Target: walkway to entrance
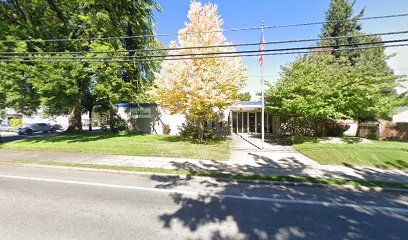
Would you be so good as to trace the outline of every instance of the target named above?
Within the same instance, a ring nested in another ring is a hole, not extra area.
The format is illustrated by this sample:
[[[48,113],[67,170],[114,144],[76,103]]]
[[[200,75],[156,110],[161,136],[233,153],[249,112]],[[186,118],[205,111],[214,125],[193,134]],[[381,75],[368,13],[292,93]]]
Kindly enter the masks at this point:
[[[292,147],[281,145],[274,143],[264,143],[264,151],[261,151],[261,141],[257,135],[245,134],[233,134],[232,139],[233,142],[231,155],[229,163],[234,165],[241,166],[240,170],[247,173],[252,171],[254,174],[284,176],[305,176],[323,178],[358,179],[364,179],[374,181],[408,182],[408,173],[398,170],[385,170],[376,168],[362,167],[351,167],[332,165],[322,165],[302,154]]]
[[[232,149],[230,158],[230,162],[239,165],[245,165],[250,166],[257,170],[257,174],[284,176],[290,175],[297,176],[306,176],[321,177],[320,172],[316,168],[319,164],[295,150],[293,147],[267,143],[264,144],[264,150],[261,152],[261,140],[254,135],[244,134],[232,134]]]

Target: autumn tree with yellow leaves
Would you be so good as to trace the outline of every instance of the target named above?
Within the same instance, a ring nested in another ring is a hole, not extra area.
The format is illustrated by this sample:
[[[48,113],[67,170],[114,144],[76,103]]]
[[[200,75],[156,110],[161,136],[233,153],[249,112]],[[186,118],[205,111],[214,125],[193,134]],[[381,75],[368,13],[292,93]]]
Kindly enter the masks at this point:
[[[226,40],[222,29],[223,21],[218,14],[218,9],[216,5],[210,3],[203,5],[199,2],[192,1],[188,15],[190,22],[185,23],[185,27],[179,30],[178,43],[172,41],[166,57],[163,62],[161,72],[156,75],[153,87],[150,92],[150,96],[158,105],[174,114],[179,113],[185,114],[189,119],[197,123],[199,131],[198,138],[199,143],[203,143],[204,123],[213,119],[218,112],[223,110],[234,102],[238,96],[238,91],[243,87],[245,79],[244,74],[245,69],[241,61],[240,57],[222,57],[218,53],[235,51]],[[212,46],[220,46],[224,47],[196,48],[191,47]],[[188,57],[180,57],[180,55],[188,55]],[[211,54],[209,55],[196,55],[198,54]]]

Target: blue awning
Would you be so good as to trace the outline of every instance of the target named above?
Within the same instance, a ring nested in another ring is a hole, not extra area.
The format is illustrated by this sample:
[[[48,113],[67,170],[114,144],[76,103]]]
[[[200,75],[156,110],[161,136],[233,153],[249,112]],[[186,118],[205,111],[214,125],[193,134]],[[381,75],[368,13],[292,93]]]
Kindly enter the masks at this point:
[[[262,107],[262,102],[260,101],[242,101],[244,102],[239,102],[235,104],[232,105],[230,109],[232,110],[230,111],[260,111]]]

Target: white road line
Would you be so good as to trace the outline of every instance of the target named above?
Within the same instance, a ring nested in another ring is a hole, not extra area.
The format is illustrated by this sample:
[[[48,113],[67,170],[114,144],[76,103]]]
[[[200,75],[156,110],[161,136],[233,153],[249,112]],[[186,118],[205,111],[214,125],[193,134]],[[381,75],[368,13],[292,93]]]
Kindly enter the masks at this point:
[[[408,208],[399,208],[369,205],[350,204],[334,202],[315,201],[311,200],[289,199],[282,199],[262,197],[241,196],[237,195],[221,194],[204,194],[197,192],[191,191],[175,190],[155,188],[133,186],[127,185],[121,185],[102,183],[67,180],[54,179],[46,178],[30,177],[11,175],[4,175],[0,174],[0,178],[23,180],[27,180],[36,181],[58,183],[81,185],[90,186],[113,188],[122,189],[127,189],[145,191],[168,193],[174,193],[181,194],[198,197],[199,196],[205,196],[219,198],[224,199],[226,198],[253,201],[260,201],[276,203],[297,204],[313,205],[317,205],[327,207],[334,207],[351,208],[357,210],[372,210],[389,212],[408,213]]]
[[[156,188],[136,187],[138,186],[123,185],[109,184],[104,183],[88,182],[69,180],[52,179],[48,178],[26,177],[22,176],[10,175],[0,175],[0,178],[5,178],[23,180],[41,181],[43,182],[64,183],[69,184],[84,185],[89,186],[106,187],[110,188],[129,189],[135,190],[150,191],[169,193],[177,193],[189,195],[193,195],[197,196],[200,195],[196,192],[188,191],[177,190],[173,190]]]

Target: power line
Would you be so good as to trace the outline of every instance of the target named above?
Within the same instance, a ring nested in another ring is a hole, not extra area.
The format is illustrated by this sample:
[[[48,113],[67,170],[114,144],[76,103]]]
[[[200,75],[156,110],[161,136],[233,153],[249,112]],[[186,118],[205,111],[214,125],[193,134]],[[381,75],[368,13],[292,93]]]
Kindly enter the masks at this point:
[[[302,26],[319,25],[327,23],[337,23],[353,21],[353,20],[349,19],[351,20],[345,20],[327,21],[314,22],[306,23],[291,24],[283,25],[267,26],[263,27],[269,29],[274,28],[280,28],[295,27]],[[408,16],[408,14],[393,14],[395,15],[391,15],[375,16],[371,17],[359,18],[358,21],[365,20],[372,20],[379,19],[390,18],[403,17]]]
[[[183,35],[200,34],[212,33],[223,32],[233,32],[253,30],[260,30],[262,27],[248,27],[246,28],[241,28],[222,30],[208,31],[190,32],[182,33],[160,34],[148,34],[144,35],[124,36],[102,37],[75,39],[64,38],[56,39],[24,39],[4,40],[0,40],[0,43],[25,42],[62,42],[71,41],[75,42],[82,41],[92,41],[115,40],[126,39],[141,38],[152,37],[175,36]],[[304,23],[291,24],[281,25],[265,26],[264,29],[283,28],[314,25],[320,25],[326,23],[333,23],[354,21],[350,19],[350,20],[325,21]],[[366,20],[370,20],[390,18],[404,17],[408,16],[408,12],[403,14],[396,14],[379,16],[367,17],[358,19],[358,21]]]
[[[258,75],[248,75],[245,77],[252,78],[259,78],[263,76]],[[274,74],[276,75],[265,75],[262,77],[277,77],[281,76],[278,74]],[[408,67],[406,68],[390,68],[393,70],[404,70],[408,69]]]
[[[329,49],[322,49],[314,50],[313,52],[307,51],[282,52],[274,53],[265,53],[262,55],[284,55],[301,54],[316,53],[333,52],[342,51],[361,50],[381,48],[399,47],[408,46],[407,42],[406,44],[398,44],[378,46],[356,47],[349,48],[333,49],[327,50]],[[151,58],[149,59],[138,59],[128,60],[130,59],[124,60],[101,60],[97,58],[90,60],[83,61],[82,59],[76,60],[67,60],[55,58],[53,59],[49,59],[44,61],[51,62],[108,62],[106,63],[113,62],[133,62],[152,61],[156,60]],[[239,55],[215,56],[204,56],[191,58],[191,57],[169,58],[165,58],[161,60],[193,60],[215,58],[241,57],[259,56],[259,54],[237,54]],[[40,62],[36,60],[22,59],[20,60],[16,59],[0,59],[0,62]]]
[[[199,53],[183,54],[154,55],[146,56],[120,56],[98,57],[78,57],[74,56],[70,57],[60,57],[38,56],[19,56],[19,58],[26,58],[49,59],[110,59],[114,58],[119,59],[135,59],[135,60],[143,58],[149,58],[151,59],[158,58],[162,59],[168,57],[183,57],[187,56],[191,57],[196,56],[210,56],[217,55],[224,56],[232,54],[239,54],[260,53],[260,50],[247,50],[245,51],[216,52]],[[322,46],[312,46],[306,47],[288,48],[266,49],[261,52],[267,53],[272,52],[293,51],[302,50],[309,50],[325,48],[331,48],[348,47],[380,44],[404,42],[408,41],[408,37],[404,39],[392,40],[373,42],[365,42],[349,44],[342,44]],[[3,56],[0,55],[0,58],[15,58],[15,56],[9,56],[11,55]]]
[[[232,47],[255,46],[259,46],[259,43],[243,43],[239,44],[234,44],[203,46],[188,47],[170,48],[143,49],[124,50],[102,51],[96,51],[86,52],[82,51],[76,52],[0,52],[0,54],[5,55],[25,55],[32,54],[30,55],[47,54],[59,54],[63,55],[70,54],[91,54],[120,53],[144,52],[163,51],[172,51],[181,50],[196,49],[219,48]],[[346,36],[342,36],[322,38],[300,39],[288,40],[274,41],[270,41],[263,43],[266,45],[278,44],[293,43],[306,42],[319,41],[340,39],[351,38],[359,38],[373,36],[381,36],[392,35],[407,34],[408,30],[403,31],[385,32],[379,33],[367,34]]]
[[[258,78],[263,77],[259,75],[248,75],[245,77],[252,78]],[[281,74],[276,74],[274,75],[263,75],[264,78],[265,77],[279,77],[280,75]],[[390,68],[393,70],[407,70],[408,68],[408,67],[406,68]]]

